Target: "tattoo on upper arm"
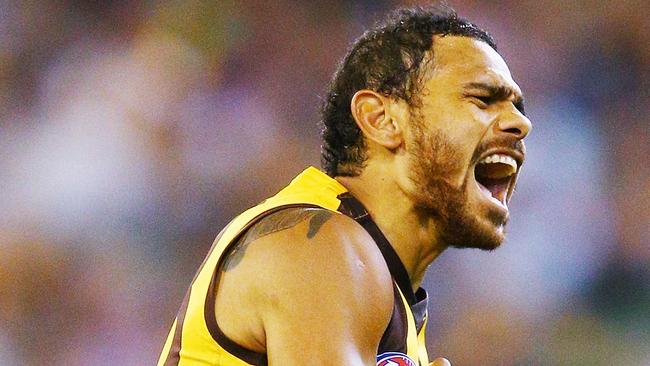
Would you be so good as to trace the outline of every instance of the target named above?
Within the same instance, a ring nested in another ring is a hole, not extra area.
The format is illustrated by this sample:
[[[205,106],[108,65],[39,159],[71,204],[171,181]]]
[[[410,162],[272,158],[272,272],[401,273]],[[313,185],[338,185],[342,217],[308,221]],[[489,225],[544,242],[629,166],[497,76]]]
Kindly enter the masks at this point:
[[[322,226],[332,217],[333,213],[328,210],[317,208],[300,208],[296,209],[286,209],[269,215],[255,224],[239,239],[225,259],[223,268],[226,272],[233,269],[240,263],[244,256],[246,250],[250,244],[267,235],[294,227],[304,221],[309,220],[309,228],[306,237],[310,239],[314,238]]]

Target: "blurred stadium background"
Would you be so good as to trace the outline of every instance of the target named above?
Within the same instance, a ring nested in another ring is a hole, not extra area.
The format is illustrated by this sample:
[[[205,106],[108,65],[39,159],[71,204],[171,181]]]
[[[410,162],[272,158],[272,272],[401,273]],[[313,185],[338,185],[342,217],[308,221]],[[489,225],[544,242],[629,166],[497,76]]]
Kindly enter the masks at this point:
[[[385,11],[407,3],[396,1],[147,1],[1,0],[0,13],[0,365],[152,365],[156,361],[165,336],[189,282],[216,234],[234,215],[276,191],[308,164],[319,165],[318,106],[327,82],[348,44]],[[456,365],[650,365],[650,146],[648,116],[650,112],[650,20],[647,1],[531,1],[457,1],[449,4],[496,36],[501,52],[527,96],[527,109],[536,127],[528,140],[529,156],[513,206],[511,232],[504,246],[494,253],[448,250],[431,268],[426,282],[431,295],[429,353],[446,356]]]

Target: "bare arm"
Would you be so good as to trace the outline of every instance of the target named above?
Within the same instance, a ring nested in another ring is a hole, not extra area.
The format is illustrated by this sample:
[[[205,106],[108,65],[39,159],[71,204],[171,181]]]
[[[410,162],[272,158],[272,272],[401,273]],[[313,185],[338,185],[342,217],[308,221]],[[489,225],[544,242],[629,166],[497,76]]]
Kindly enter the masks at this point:
[[[321,365],[343,364],[350,365],[374,365],[378,345],[390,319],[393,303],[392,280],[383,260],[373,241],[361,227],[349,218],[320,209],[291,209],[277,213],[255,225],[239,248],[226,261],[217,299],[224,306],[219,308],[228,310],[226,315],[218,312],[217,319],[225,333],[243,346],[267,354],[270,365],[298,364]]]

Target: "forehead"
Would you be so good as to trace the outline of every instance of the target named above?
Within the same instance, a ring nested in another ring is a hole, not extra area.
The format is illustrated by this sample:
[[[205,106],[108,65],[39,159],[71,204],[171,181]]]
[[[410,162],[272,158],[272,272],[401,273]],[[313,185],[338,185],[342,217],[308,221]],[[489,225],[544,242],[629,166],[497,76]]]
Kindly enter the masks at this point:
[[[454,36],[434,36],[433,55],[434,69],[430,81],[446,83],[445,87],[449,87],[454,84],[463,85],[471,83],[482,83],[508,87],[520,94],[520,89],[512,78],[509,68],[501,56],[485,42],[468,37]]]

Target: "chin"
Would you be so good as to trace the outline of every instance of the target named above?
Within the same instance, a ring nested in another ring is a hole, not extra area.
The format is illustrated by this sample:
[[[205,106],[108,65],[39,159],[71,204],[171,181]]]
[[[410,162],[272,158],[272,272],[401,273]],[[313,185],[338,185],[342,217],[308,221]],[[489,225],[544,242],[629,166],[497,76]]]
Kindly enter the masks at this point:
[[[451,247],[458,248],[470,248],[479,249],[487,251],[491,251],[500,247],[504,240],[505,234],[501,231],[490,230],[484,231],[483,230],[477,231],[468,228],[462,233],[456,233],[450,244]]]
[[[499,233],[485,234],[480,235],[476,235],[474,240],[467,243],[466,245],[456,246],[454,247],[463,248],[472,248],[479,249],[487,251],[491,251],[496,249],[501,246],[503,242],[505,237],[503,233]]]
[[[508,219],[507,215],[503,216],[500,212],[490,212],[485,215],[481,215],[471,214],[468,210],[463,212],[457,212],[449,217],[443,237],[443,239],[449,246],[457,248],[472,248],[490,251],[499,247],[504,242],[506,230],[505,230]]]
[[[416,194],[419,204],[418,206],[438,221],[440,239],[445,246],[459,248],[472,248],[490,251],[499,247],[504,240],[507,222],[509,215],[507,211],[493,205],[486,205],[479,201],[471,201],[471,194],[465,190],[465,186],[456,189],[449,187],[439,188],[443,185],[431,185]]]

